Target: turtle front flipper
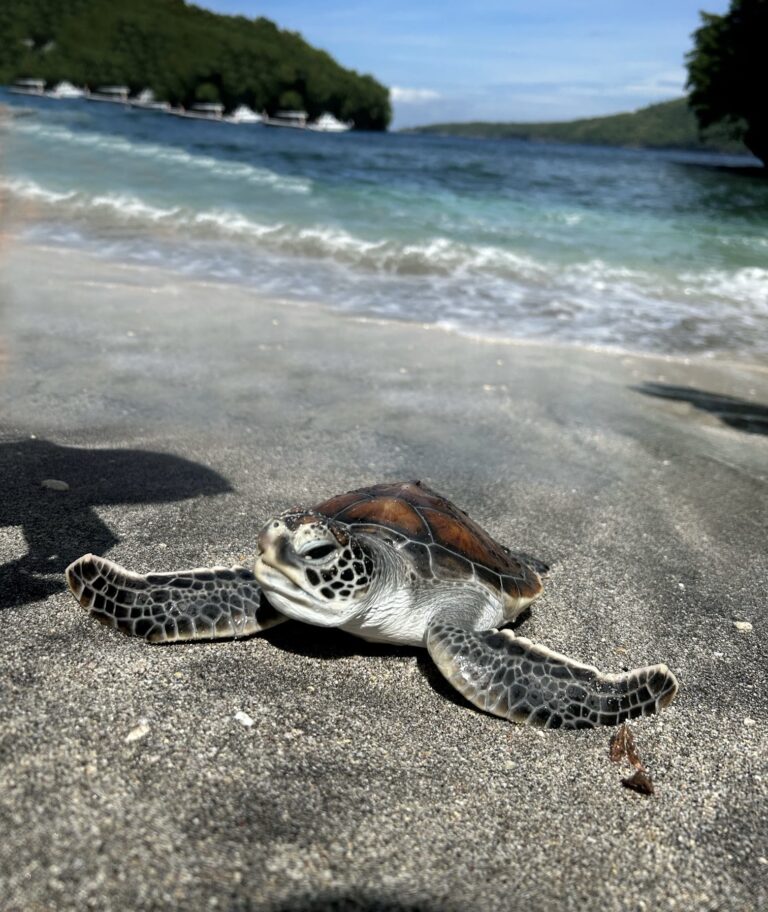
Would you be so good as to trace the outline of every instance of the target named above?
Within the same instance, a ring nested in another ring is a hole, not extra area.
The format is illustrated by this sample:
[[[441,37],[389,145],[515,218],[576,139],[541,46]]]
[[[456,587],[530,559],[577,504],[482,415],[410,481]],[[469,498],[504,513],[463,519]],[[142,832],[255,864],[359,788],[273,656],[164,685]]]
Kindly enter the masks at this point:
[[[128,635],[141,637],[155,643],[247,637],[287,620],[268,603],[251,571],[242,566],[205,568],[165,573],[134,574],[105,558],[88,554],[73,562],[66,570],[67,582],[76,599],[97,620]]]
[[[665,665],[648,666],[620,674],[603,674],[595,667],[578,663],[562,655],[505,630],[476,631],[445,623],[434,623],[428,628],[427,645],[429,653],[444,676],[465,698],[482,710],[510,720],[550,728],[591,728],[600,725],[615,725],[625,720],[657,712],[670,703],[677,691],[678,681]]]

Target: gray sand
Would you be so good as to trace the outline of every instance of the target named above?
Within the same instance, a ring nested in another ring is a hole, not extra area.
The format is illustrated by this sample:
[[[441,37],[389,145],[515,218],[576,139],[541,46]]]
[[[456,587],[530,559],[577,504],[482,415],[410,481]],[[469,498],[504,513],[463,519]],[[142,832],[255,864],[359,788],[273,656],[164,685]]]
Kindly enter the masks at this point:
[[[768,371],[709,359],[689,362],[464,338],[414,325],[367,322],[260,298],[241,288],[190,282],[159,271],[112,265],[67,253],[16,246],[5,251],[0,377],[4,408],[0,434],[0,605],[0,905],[4,910],[259,909],[756,910],[768,903],[768,706],[766,702]],[[93,548],[139,571],[248,560],[259,524],[273,512],[373,481],[420,477],[460,504],[502,541],[553,563],[544,594],[519,632],[607,670],[665,660],[681,679],[680,696],[661,716],[632,723],[638,747],[657,787],[654,797],[640,797],[619,784],[630,770],[608,760],[609,731],[543,733],[485,716],[453,697],[422,652],[369,645],[340,633],[291,624],[249,641],[153,648],[98,625],[62,590],[60,570],[69,558]],[[644,383],[684,386],[745,401],[747,406],[699,396],[696,404],[633,390]],[[41,488],[44,477],[67,481],[68,492]],[[234,719],[240,710],[255,720],[249,729]],[[751,621],[752,631],[739,632],[733,620]]]

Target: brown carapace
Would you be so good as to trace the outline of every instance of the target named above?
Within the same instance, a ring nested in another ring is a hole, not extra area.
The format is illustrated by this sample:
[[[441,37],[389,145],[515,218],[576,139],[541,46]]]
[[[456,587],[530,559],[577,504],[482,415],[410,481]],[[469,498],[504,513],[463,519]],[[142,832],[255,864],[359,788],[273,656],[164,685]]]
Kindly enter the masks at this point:
[[[312,511],[361,531],[367,526],[375,527],[378,535],[383,526],[403,539],[421,574],[429,575],[431,564],[433,575],[445,577],[445,569],[456,577],[471,576],[473,570],[479,579],[501,592],[512,609],[523,599],[531,600],[541,592],[542,586],[539,574],[549,569],[545,563],[512,552],[497,542],[465,513],[445,498],[419,481],[379,484],[338,495],[316,505]]]

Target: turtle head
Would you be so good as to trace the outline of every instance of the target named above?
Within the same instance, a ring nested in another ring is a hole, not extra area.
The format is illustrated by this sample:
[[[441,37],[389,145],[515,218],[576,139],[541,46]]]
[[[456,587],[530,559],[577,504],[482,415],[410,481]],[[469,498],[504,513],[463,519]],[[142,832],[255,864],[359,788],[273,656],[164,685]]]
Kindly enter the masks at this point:
[[[269,521],[259,533],[255,572],[258,582],[277,609],[293,619],[321,626],[333,627],[345,624],[365,606],[375,571],[375,555],[345,526],[317,513],[290,511]]]

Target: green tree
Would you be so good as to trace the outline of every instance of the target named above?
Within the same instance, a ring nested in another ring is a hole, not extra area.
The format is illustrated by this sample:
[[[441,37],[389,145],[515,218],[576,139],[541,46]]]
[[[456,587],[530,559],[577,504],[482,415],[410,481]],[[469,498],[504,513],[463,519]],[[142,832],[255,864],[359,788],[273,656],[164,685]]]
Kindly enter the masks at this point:
[[[279,101],[279,105],[282,110],[301,110],[305,104],[300,93],[294,90],[288,90],[280,94]]]
[[[195,94],[196,101],[206,103],[215,103],[220,101],[220,93],[218,88],[213,82],[203,82],[196,87]]]
[[[126,84],[133,92],[150,87],[158,99],[186,105],[202,100],[220,100],[229,110],[242,103],[273,113],[282,107],[305,107],[311,117],[327,111],[367,129],[386,129],[391,118],[387,88],[371,78],[341,67],[330,55],[309,45],[299,33],[280,30],[271,20],[219,15],[179,0],[133,0],[129,3],[99,0],[0,0],[0,84],[24,77],[39,77],[51,83],[64,79],[94,87],[110,83]]]
[[[703,24],[694,34],[694,49],[687,55],[689,103],[703,129],[716,124],[726,127],[734,137],[741,138],[749,149],[768,167],[768,105],[765,100],[768,83],[768,0],[732,0],[729,11],[724,15],[701,13]]]

